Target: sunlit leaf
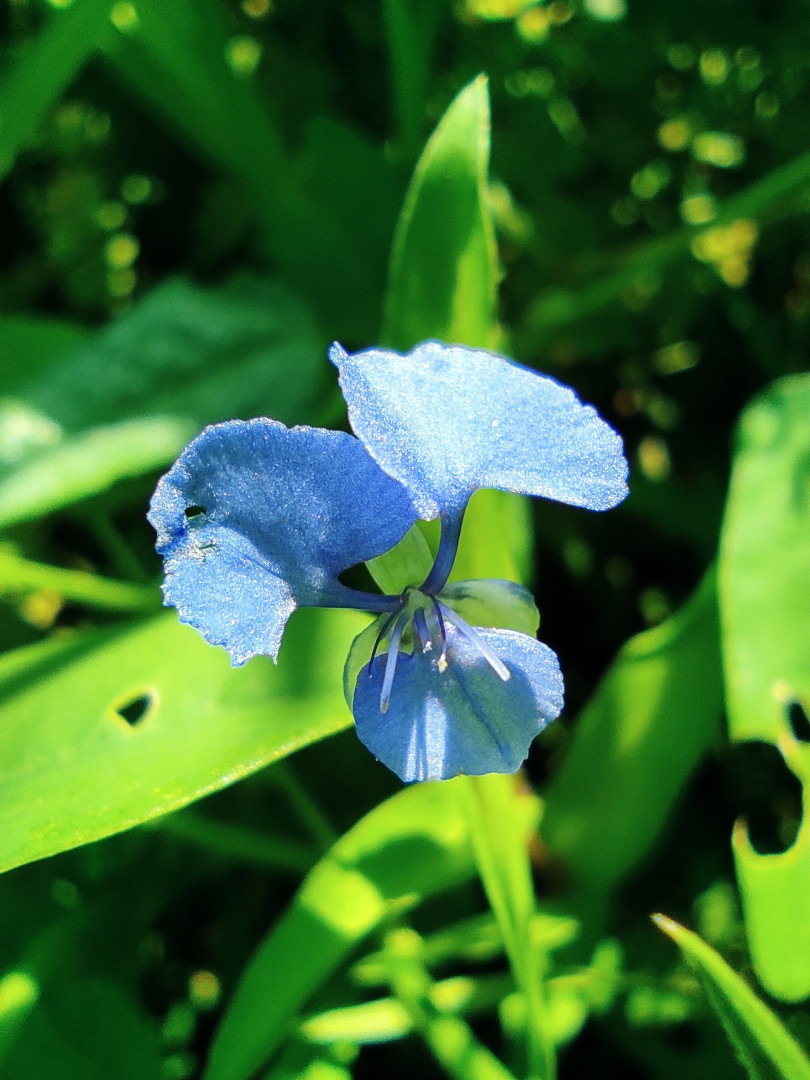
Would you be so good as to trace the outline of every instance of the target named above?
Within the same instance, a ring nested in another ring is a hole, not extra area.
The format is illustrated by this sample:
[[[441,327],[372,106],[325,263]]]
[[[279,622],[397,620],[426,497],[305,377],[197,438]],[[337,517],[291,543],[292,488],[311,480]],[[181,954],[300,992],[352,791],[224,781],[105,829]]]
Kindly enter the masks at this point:
[[[759,739],[776,746],[803,786],[805,808],[810,796],[810,747],[802,730],[794,731],[789,721],[790,711],[810,713],[810,425],[810,378],[804,375],[777,383],[748,408],[741,420],[721,543],[720,588],[729,729],[733,741]],[[810,925],[805,915],[810,904],[810,816],[806,813],[793,846],[781,854],[759,855],[751,846],[743,823],[734,832],[734,851],[752,957],[760,979],[769,992],[786,1000],[800,1000],[810,994]]]
[[[169,417],[158,418],[133,420],[91,429],[85,433],[62,439],[55,447],[17,465],[0,483],[0,529],[56,511],[108,490],[120,480],[140,475],[169,465],[185,444],[195,434],[196,426],[186,420]]]
[[[489,105],[486,80],[480,76],[460,93],[447,110],[426,147],[416,167],[396,231],[387,291],[384,343],[404,351],[429,337],[472,346],[487,346],[493,343],[496,266],[493,225],[484,201],[490,139]]]
[[[109,835],[189,803],[351,723],[340,692],[343,662],[348,646],[361,621],[357,615],[305,611],[291,621],[277,667],[261,657],[240,670],[231,669],[226,652],[209,647],[195,631],[180,624],[172,611],[132,627],[71,636],[8,654],[0,662],[0,695],[3,701],[3,724],[0,733],[0,783],[5,794],[0,812],[0,869],[5,869]]]
[[[486,191],[490,143],[489,103],[486,78],[479,77],[467,86],[450,105],[427,144],[416,166],[395,233],[387,291],[383,343],[404,350],[430,338],[473,346],[492,347],[497,339],[495,300],[498,266],[492,218]],[[452,578],[488,577],[527,581],[531,531],[526,499],[501,492],[478,491],[468,509]]]

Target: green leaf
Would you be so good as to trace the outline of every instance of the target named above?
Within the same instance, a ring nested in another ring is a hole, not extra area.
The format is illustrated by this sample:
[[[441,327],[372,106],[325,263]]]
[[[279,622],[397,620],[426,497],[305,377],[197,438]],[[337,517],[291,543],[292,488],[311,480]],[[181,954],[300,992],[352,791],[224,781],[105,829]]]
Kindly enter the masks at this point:
[[[658,927],[678,945],[685,960],[697,973],[713,1008],[720,1020],[741,1062],[752,1080],[810,1080],[810,1062],[778,1018],[752,991],[740,976],[734,972],[718,953],[692,932],[662,914],[652,917]]]
[[[197,431],[196,425],[185,420],[168,417],[157,417],[152,419],[140,419],[91,429],[85,433],[64,439],[52,449],[16,466],[0,484],[0,530],[34,519],[106,491],[119,481],[167,466]]]
[[[607,896],[652,846],[668,819],[674,801],[716,733],[722,706],[722,687],[714,574],[709,573],[686,607],[664,623],[631,639],[622,649],[576,723],[571,748],[547,792],[541,833],[548,844],[567,861],[584,902],[593,913],[603,906]]]
[[[472,876],[473,867],[465,821],[454,804],[454,781],[406,788],[367,815],[337,842],[327,856],[312,870],[286,913],[259,947],[245,973],[216,1035],[204,1080],[248,1080],[280,1045],[293,1018],[359,942],[377,927],[393,907],[401,911]]]
[[[242,274],[215,288],[204,288],[181,279],[169,280],[154,289],[129,312],[94,335],[68,357],[55,357],[46,379],[40,372],[14,394],[70,432],[136,417],[156,414],[187,418],[197,426],[236,416],[251,416],[267,412],[286,422],[296,422],[311,404],[321,374],[328,375],[324,340],[309,311],[294,295],[274,281]]]
[[[226,61],[231,38],[222,5],[214,0],[138,0],[135,18],[115,39],[104,44],[113,71],[149,103],[163,122],[168,121],[182,138],[210,162],[238,182],[248,218],[258,223],[264,249],[290,282],[306,296],[336,334],[350,333],[358,325],[368,330],[368,312],[379,305],[379,287],[371,269],[362,258],[351,258],[353,225],[327,210],[301,181],[273,114],[265,105],[252,80],[236,73]],[[339,157],[325,162],[325,172],[344,175],[351,163]]]
[[[27,1019],[3,1065],[3,1075],[6,1080],[28,1080],[32,1077],[57,1077],[61,1080],[105,1080],[111,1076],[125,1080],[152,1080],[160,1074],[160,1048],[157,1031],[134,1001],[116,984],[105,979],[74,976],[57,980],[44,989],[41,1002]]]
[[[34,378],[47,367],[52,366],[58,354],[64,354],[80,345],[88,335],[88,331],[76,324],[55,319],[38,318],[19,315],[0,315],[0,383],[5,397],[17,393],[19,386],[31,385]]]
[[[64,600],[82,604],[102,610],[123,611],[142,613],[153,611],[160,606],[160,594],[157,588],[112,580],[85,571],[65,569],[27,560],[9,551],[0,549],[0,595],[17,597],[41,590],[48,590],[58,594]]]
[[[729,732],[733,741],[760,739],[777,747],[803,786],[805,808],[810,798],[810,745],[793,734],[788,717],[790,707],[801,707],[810,716],[810,549],[810,376],[801,376],[777,382],[748,408],[741,419],[722,536],[719,573]],[[806,813],[793,847],[781,854],[759,855],[751,846],[743,822],[734,831],[734,851],[753,963],[764,986],[772,995],[794,1002],[810,995],[810,925],[806,916],[810,903],[810,815]]]
[[[810,586],[810,424],[810,376],[803,375],[778,382],[755,401],[741,418],[721,542],[719,577],[730,732],[735,740],[762,739],[776,744],[785,728],[785,704],[800,700],[810,709]]]
[[[65,12],[53,13],[45,28],[24,51],[0,85],[0,179],[9,172],[18,154],[34,136],[42,120],[100,45],[115,33],[109,16],[114,0],[82,0]]]
[[[9,653],[0,662],[0,696],[3,702],[3,723],[0,732],[0,781],[4,794],[0,815],[0,869],[4,870],[115,833],[189,803],[351,723],[340,693],[343,658],[360,621],[355,614],[298,611],[287,629],[278,667],[260,657],[241,669],[232,669],[225,651],[210,647],[194,630],[179,623],[174,612],[160,615],[133,627],[73,636]]]
[[[215,289],[205,289],[177,279],[159,286],[129,312],[68,353],[57,348],[48,366],[40,365],[14,388],[15,397],[0,411],[0,465],[7,463],[0,476],[0,529],[70,505],[111,488],[117,481],[165,467],[205,424],[236,416],[245,417],[268,413],[285,422],[298,422],[312,412],[322,370],[326,374],[325,344],[308,311],[295,297],[273,282],[242,275]],[[8,343],[0,321],[0,345]]]
[[[490,141],[490,121],[486,78],[479,76],[454,99],[428,142],[417,165],[407,193],[394,240],[388,286],[383,337],[386,344],[405,351],[428,337],[482,347],[493,343],[497,264],[492,221],[484,200]]]

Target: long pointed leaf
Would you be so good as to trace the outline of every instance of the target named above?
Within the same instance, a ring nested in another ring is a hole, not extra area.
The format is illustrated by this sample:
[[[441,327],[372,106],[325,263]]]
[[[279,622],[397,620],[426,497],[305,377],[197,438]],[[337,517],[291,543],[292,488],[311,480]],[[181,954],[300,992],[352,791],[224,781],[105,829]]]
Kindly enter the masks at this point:
[[[650,847],[662,828],[673,803],[695,765],[715,735],[722,706],[722,684],[719,653],[715,578],[711,572],[685,608],[660,626],[636,636],[624,646],[577,722],[573,743],[562,766],[548,790],[542,829],[545,840],[567,861],[584,898],[597,907]]]
[[[709,999],[751,1080],[810,1080],[810,1062],[778,1018],[751,990],[715,950],[710,947],[695,934],[662,914],[654,917],[657,926],[677,944],[688,964],[697,972]]]

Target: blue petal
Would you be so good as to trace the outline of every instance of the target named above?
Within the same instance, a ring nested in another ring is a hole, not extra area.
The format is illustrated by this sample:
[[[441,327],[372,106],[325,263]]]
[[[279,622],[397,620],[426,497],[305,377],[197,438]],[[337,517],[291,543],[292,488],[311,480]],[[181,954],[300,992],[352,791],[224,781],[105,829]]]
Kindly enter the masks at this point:
[[[512,677],[502,682],[479,652],[454,627],[447,627],[447,668],[441,670],[436,652],[400,654],[389,709],[383,714],[379,705],[386,657],[380,657],[363,669],[358,677],[353,706],[358,736],[365,746],[404,781],[446,779],[460,774],[513,773],[526,758],[532,739],[560,713],[563,703],[563,681],[556,656],[548,647],[524,634],[509,630],[476,628],[476,632],[500,656]]]
[[[156,546],[165,563],[164,602],[178,608],[181,619],[197,628],[210,643],[225,646],[236,665],[257,654],[277,655],[285,622],[297,605],[354,606],[353,593],[336,579],[348,567],[389,550],[412,525],[415,513],[403,488],[380,470],[357,440],[346,433],[303,427],[289,428],[269,418],[248,421],[231,421],[206,428],[186,449],[155,489],[148,517],[157,532]]]
[[[492,488],[540,496],[595,510],[607,510],[627,495],[627,467],[620,436],[589,406],[583,405],[570,388],[508,360],[484,351],[429,340],[405,355],[378,348],[351,355],[335,343],[329,355],[338,368],[352,428],[384,470],[407,487],[421,518],[430,519],[460,510],[477,488]]]

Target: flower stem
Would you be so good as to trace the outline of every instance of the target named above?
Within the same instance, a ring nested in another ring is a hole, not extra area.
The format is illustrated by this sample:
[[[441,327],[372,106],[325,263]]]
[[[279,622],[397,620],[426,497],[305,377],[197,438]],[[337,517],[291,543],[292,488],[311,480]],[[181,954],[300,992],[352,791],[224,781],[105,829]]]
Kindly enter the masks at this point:
[[[439,548],[432,567],[427,577],[421,586],[420,591],[433,595],[439,593],[446,583],[452,569],[458,546],[466,505],[451,514],[441,516],[441,532]]]

